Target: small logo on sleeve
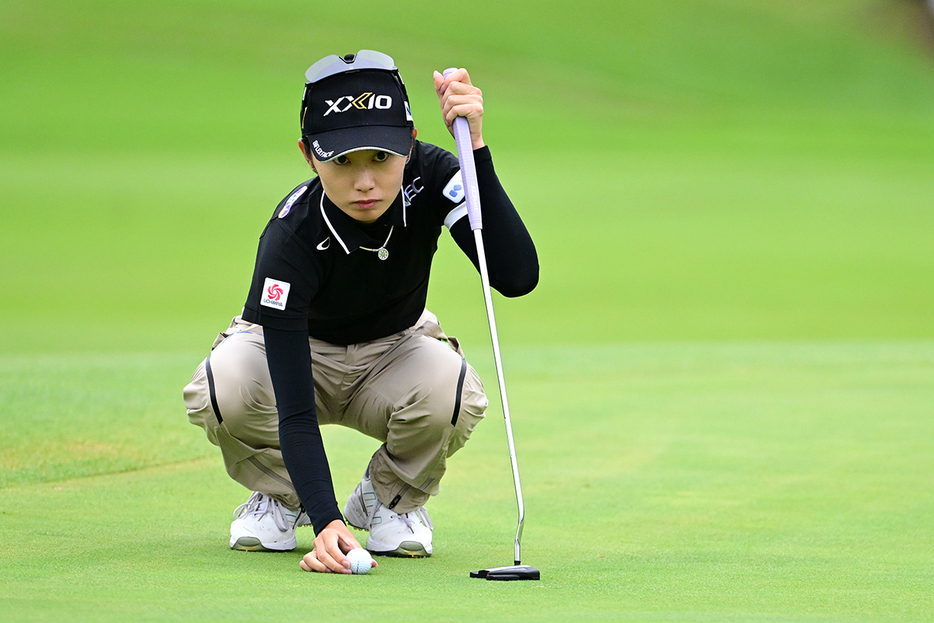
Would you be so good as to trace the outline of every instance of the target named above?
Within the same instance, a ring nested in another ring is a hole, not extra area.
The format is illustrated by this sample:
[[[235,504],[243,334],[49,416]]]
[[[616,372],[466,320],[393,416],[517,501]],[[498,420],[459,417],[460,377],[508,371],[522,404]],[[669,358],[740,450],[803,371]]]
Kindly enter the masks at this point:
[[[465,193],[461,173],[459,170],[451,179],[445,187],[443,191],[444,196],[456,204],[461,203],[465,198]]]
[[[266,278],[264,284],[260,305],[280,310],[285,310],[288,297],[291,285],[287,282],[274,280],[270,278]]]
[[[292,208],[295,203],[302,195],[307,189],[307,186],[303,186],[298,190],[291,195],[287,201],[285,205],[280,212],[278,216],[281,219],[286,217],[290,212]]]

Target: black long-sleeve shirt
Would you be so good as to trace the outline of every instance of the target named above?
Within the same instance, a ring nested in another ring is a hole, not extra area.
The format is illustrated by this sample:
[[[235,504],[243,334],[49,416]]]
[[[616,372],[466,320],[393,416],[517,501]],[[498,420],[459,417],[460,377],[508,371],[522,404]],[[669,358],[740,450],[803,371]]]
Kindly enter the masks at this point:
[[[476,243],[465,214],[463,186],[456,157],[437,147],[418,141],[404,173],[402,191],[384,215],[372,226],[351,219],[326,197],[317,178],[300,185],[278,205],[261,238],[250,292],[242,318],[264,326],[267,360],[277,400],[280,444],[289,475],[317,533],[335,519],[341,518],[317,421],[308,337],[343,345],[366,342],[412,327],[425,308],[431,263],[443,225],[447,225],[458,246],[478,266]],[[488,147],[474,151],[483,217],[483,239],[491,286],[507,297],[529,293],[538,282],[538,259],[531,237],[495,174]],[[382,248],[389,253],[384,259],[374,250]]]

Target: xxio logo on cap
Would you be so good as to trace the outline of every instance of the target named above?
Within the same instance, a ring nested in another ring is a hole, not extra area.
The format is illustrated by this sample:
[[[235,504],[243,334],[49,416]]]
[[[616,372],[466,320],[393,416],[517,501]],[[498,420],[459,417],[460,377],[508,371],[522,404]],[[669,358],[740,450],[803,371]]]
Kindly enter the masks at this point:
[[[380,95],[374,96],[373,92],[366,92],[359,96],[343,96],[334,101],[325,99],[325,103],[330,107],[325,112],[323,116],[328,116],[331,112],[340,113],[345,112],[353,108],[360,110],[371,110],[376,109],[383,110],[387,110],[391,108],[393,103],[392,97],[388,95]]]
[[[261,300],[261,305],[276,309],[285,310],[289,293],[291,287],[289,283],[268,278],[265,278]]]

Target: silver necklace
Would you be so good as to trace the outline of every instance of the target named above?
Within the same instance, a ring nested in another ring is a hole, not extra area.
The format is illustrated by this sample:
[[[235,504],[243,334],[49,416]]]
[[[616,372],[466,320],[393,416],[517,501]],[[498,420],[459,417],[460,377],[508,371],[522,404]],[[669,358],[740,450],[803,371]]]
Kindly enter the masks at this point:
[[[377,249],[366,248],[361,246],[360,249],[363,250],[377,253],[377,257],[381,260],[386,260],[389,256],[389,252],[386,247],[392,234],[394,229],[394,225],[391,227],[386,239],[382,245]]]

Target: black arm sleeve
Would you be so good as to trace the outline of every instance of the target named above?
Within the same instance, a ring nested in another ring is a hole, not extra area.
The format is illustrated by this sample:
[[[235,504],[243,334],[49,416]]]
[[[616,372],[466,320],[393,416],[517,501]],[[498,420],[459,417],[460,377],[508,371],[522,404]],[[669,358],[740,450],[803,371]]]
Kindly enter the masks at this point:
[[[534,290],[539,278],[539,265],[535,246],[528,231],[501,184],[494,170],[489,148],[485,147],[474,151],[483,223],[482,235],[491,286],[506,297],[515,297],[524,295]],[[458,220],[451,228],[451,235],[479,271],[479,263],[475,237],[466,217]]]
[[[293,484],[317,534],[335,519],[343,519],[337,504],[328,463],[316,415],[313,378],[307,331],[289,331],[265,327],[264,331],[268,366],[276,397],[279,419],[279,438],[283,459]]]

